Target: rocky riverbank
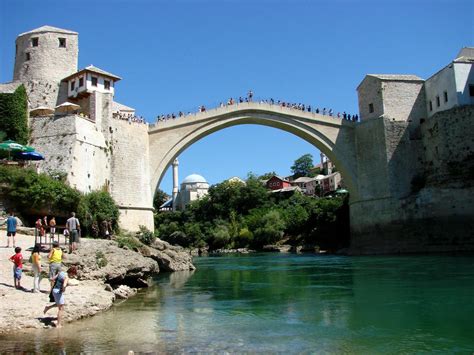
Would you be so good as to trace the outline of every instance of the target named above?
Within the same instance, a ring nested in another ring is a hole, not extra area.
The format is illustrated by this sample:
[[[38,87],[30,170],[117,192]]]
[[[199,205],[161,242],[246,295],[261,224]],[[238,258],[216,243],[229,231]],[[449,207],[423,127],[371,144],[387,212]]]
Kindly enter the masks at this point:
[[[79,269],[77,279],[72,281],[65,294],[66,302],[64,318],[65,323],[93,315],[99,312],[109,309],[117,299],[125,299],[135,294],[138,287],[147,287],[149,277],[161,271],[195,270],[191,256],[180,249],[158,240],[150,247],[141,247],[136,251],[119,248],[115,241],[83,239],[77,252],[64,255],[64,270],[70,265],[77,265]],[[6,248],[5,236],[0,241],[0,334],[27,328],[48,328],[54,326],[53,322],[56,317],[56,309],[52,309],[47,315],[43,314],[44,306],[48,304],[49,283],[46,278],[41,281],[41,293],[32,293],[33,278],[31,272],[31,266],[28,262],[30,251],[26,250],[34,245],[34,236],[18,234],[16,245],[22,247],[22,252],[24,259],[24,272],[21,282],[25,290],[18,290],[13,287],[12,264],[8,259],[14,253],[13,248]],[[42,264],[44,272],[48,270],[46,251],[42,255]]]

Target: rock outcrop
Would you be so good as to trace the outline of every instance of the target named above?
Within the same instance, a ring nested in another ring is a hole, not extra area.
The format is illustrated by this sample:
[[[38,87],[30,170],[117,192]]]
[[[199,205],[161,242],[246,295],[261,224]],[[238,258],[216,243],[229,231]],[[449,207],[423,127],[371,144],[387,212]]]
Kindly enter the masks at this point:
[[[192,256],[181,247],[172,245],[157,238],[150,247],[143,247],[140,251],[143,255],[151,258],[157,262],[161,271],[175,272],[176,271],[186,271],[195,270],[195,267],[192,263]]]
[[[147,287],[146,279],[151,275],[159,272],[159,267],[157,262],[136,252],[118,247],[117,242],[106,240],[82,239],[79,249],[72,254],[65,255],[63,262],[66,266],[73,265],[78,265],[79,269],[78,278],[82,280],[100,280],[106,283],[117,285],[127,285],[133,287]]]

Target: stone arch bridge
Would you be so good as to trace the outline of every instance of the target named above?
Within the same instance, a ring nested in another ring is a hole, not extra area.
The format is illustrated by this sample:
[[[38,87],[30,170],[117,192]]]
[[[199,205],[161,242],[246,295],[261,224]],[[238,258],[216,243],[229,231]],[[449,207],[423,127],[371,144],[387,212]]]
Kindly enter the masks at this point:
[[[174,160],[183,151],[194,143],[208,135],[231,126],[246,124],[255,124],[267,126],[283,130],[295,135],[315,146],[332,160],[341,172],[352,196],[357,198],[358,192],[357,161],[355,151],[355,129],[356,123],[337,118],[267,103],[246,102],[213,109],[211,110],[165,121],[161,121],[149,128],[150,183],[151,189],[156,189],[167,169]]]

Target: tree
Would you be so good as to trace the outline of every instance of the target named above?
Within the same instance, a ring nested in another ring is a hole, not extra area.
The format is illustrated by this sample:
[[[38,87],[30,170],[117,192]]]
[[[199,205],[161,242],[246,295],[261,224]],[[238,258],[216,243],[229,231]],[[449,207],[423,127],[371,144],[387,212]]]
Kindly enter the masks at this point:
[[[270,172],[268,172],[264,174],[259,176],[258,179],[263,180],[267,180],[276,175],[279,175],[274,171]]]
[[[169,199],[169,195],[166,194],[163,190],[159,189],[157,189],[154,196],[153,203],[153,207],[154,207],[156,211],[158,211],[160,206],[164,203]]]
[[[90,231],[93,224],[100,226],[103,221],[111,224],[114,229],[118,226],[119,210],[109,193],[104,191],[94,191],[85,195],[81,200],[78,210],[78,215],[81,220],[81,225],[88,229]]]
[[[21,144],[27,144],[28,142],[29,134],[27,112],[27,94],[24,86],[20,85],[14,93],[6,93],[0,94],[0,117],[2,118],[0,121],[0,131],[4,133],[0,134],[5,138],[14,140]]]
[[[306,154],[295,160],[294,164],[291,166],[291,170],[295,179],[304,176],[309,176],[310,172],[313,167],[313,158],[311,154]]]

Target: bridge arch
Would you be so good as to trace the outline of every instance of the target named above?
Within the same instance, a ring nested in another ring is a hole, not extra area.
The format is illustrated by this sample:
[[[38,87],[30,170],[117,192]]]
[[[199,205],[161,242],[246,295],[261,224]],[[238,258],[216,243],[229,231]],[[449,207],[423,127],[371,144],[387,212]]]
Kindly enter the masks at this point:
[[[354,133],[355,123],[336,118],[274,105],[250,102],[218,108],[206,112],[190,115],[173,120],[159,122],[149,129],[149,147],[152,196],[158,187],[168,167],[180,153],[199,140],[213,133],[233,126],[245,124],[254,124],[272,127],[294,134],[317,148],[330,158],[336,165],[343,176],[346,184],[351,192],[351,197],[357,197],[357,163],[355,153],[355,137]]]

